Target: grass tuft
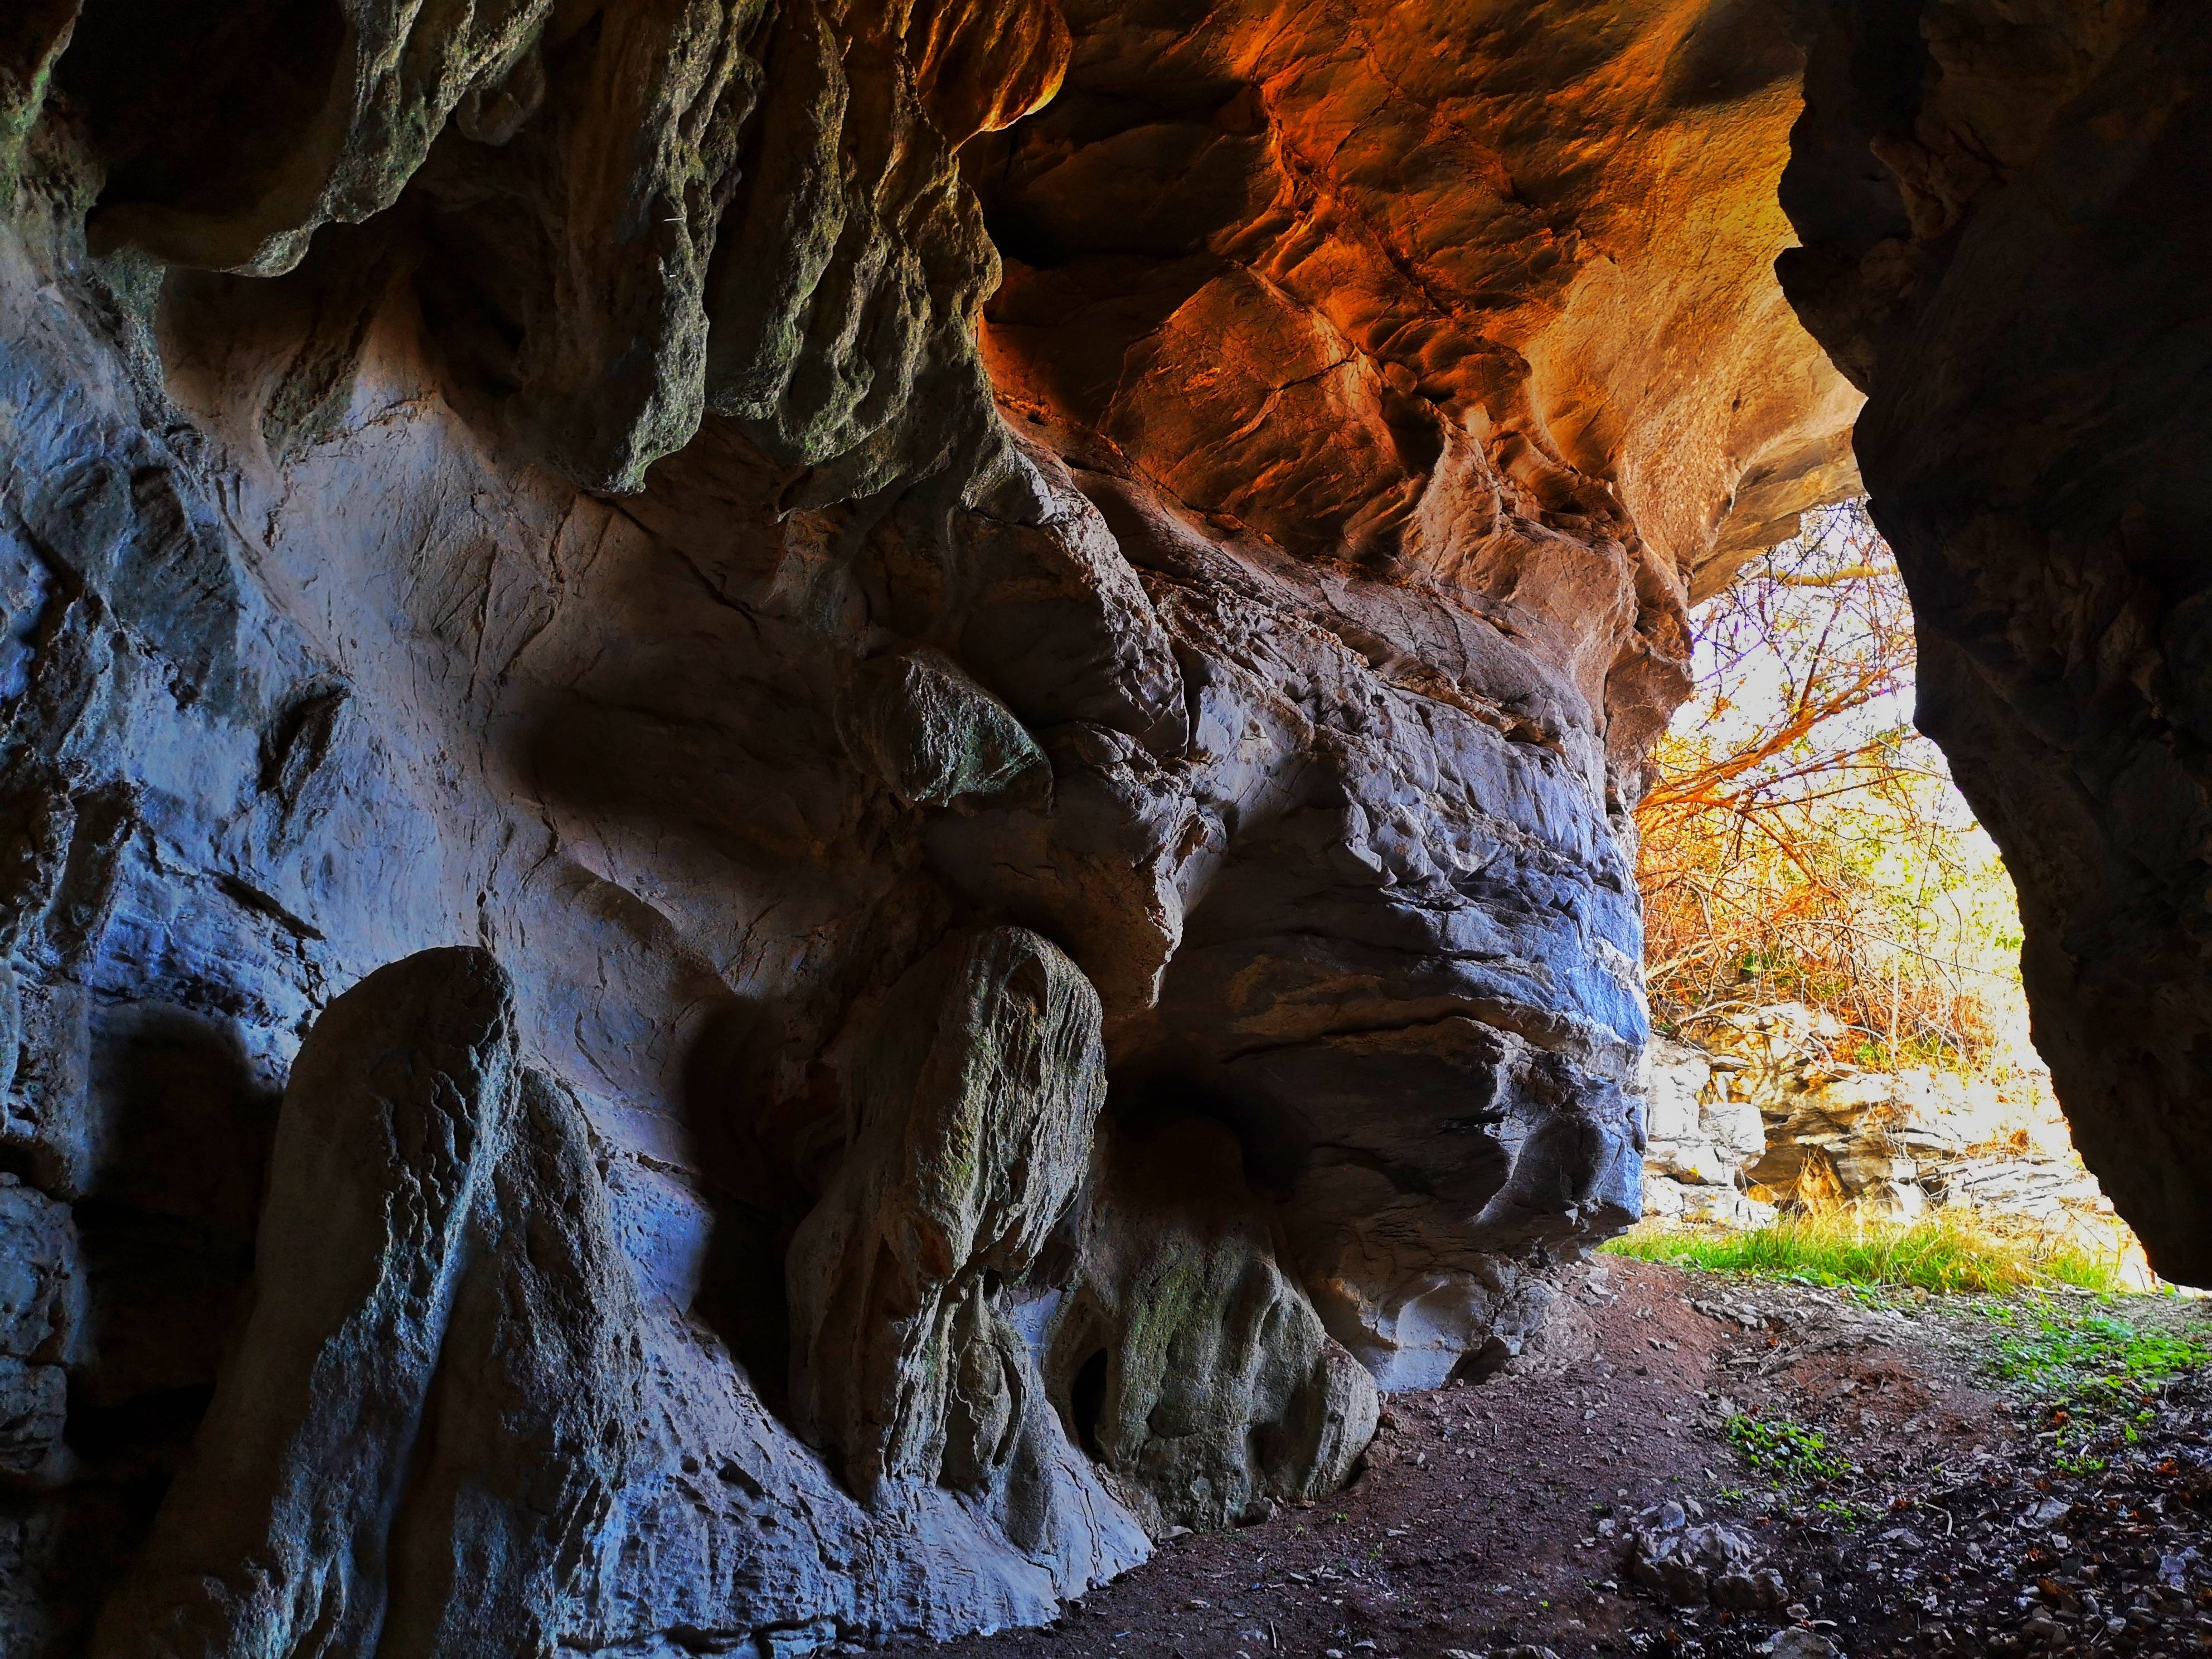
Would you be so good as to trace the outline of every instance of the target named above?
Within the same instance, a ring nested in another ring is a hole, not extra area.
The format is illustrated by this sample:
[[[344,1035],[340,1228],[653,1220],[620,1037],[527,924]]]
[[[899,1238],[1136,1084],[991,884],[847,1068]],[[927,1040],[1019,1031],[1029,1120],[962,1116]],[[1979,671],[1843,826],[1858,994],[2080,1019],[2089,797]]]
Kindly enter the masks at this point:
[[[1723,1433],[1747,1462],[1783,1484],[1839,1480],[1852,1472],[1850,1464],[1831,1447],[1824,1433],[1789,1419],[1740,1413],[1727,1418]]]
[[[2145,1328],[2111,1316],[2052,1306],[2037,1300],[2023,1307],[2006,1306],[1989,1310],[1986,1316],[2014,1334],[1999,1340],[1992,1366],[1997,1376],[2063,1401],[2104,1407],[2129,1394],[2144,1394],[2212,1359],[2212,1345],[2197,1334]]]
[[[1936,1292],[2002,1294],[2063,1285],[2108,1295],[2126,1290],[2124,1259],[2052,1240],[2002,1235],[1945,1212],[1906,1225],[1866,1220],[1842,1210],[1784,1218],[1769,1226],[1747,1231],[1703,1231],[1644,1224],[1602,1248],[1613,1254],[1712,1272],[1741,1273],[1831,1287],[1910,1286]]]

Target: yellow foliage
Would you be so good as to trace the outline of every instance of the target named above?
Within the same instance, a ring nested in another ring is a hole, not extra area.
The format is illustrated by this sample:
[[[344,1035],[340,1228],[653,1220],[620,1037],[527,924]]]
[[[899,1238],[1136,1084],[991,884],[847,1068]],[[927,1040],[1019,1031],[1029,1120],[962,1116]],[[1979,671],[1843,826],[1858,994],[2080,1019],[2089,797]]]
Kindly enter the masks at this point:
[[[1988,1064],[2007,1021],[2021,1024],[2017,915],[2008,878],[1953,787],[1937,751],[1908,724],[1915,657],[1909,603],[1892,553],[1856,502],[1808,516],[1803,535],[1760,557],[1697,618],[1696,691],[1655,751],[1656,776],[1638,811],[1650,994],[1661,1024],[1737,1006],[1797,1000],[1834,1014],[1847,1030],[1842,1056],[1875,1065],[1923,1060],[1966,1066]]]

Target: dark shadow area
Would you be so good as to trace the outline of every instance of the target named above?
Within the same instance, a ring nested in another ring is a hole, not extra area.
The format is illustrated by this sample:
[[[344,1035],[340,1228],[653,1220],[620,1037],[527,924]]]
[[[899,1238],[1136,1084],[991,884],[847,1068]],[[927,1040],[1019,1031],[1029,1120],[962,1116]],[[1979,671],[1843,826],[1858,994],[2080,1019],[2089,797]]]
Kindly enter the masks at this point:
[[[94,142],[109,167],[95,218],[119,206],[218,216],[250,217],[257,205],[320,148],[313,133],[339,69],[347,31],[339,9],[308,0],[260,0],[246,4],[179,3],[176,0],[93,0],[84,9],[55,76],[59,88],[89,115]]]
[[[690,1310],[729,1347],[769,1410],[787,1417],[791,1347],[784,1259],[793,1233],[817,1196],[783,1164],[761,1135],[759,1120],[769,1085],[767,1060],[772,1046],[772,1016],[756,1004],[732,996],[705,1020],[685,1064],[684,1115],[698,1165],[700,1194],[713,1212],[698,1270],[696,1298]]]
[[[70,1347],[65,1426],[69,1484],[58,1494],[0,1492],[0,1592],[15,1575],[36,1598],[61,1652],[82,1652],[100,1603],[146,1534],[208,1407],[218,1368],[250,1303],[255,1237],[279,1095],[228,1021],[169,1004],[94,1007],[86,1102],[93,1150],[89,1192],[72,1206],[82,1316]],[[10,1606],[0,1596],[0,1650],[9,1650]]]
[[[1240,1090],[1205,1080],[1192,1069],[1174,1069],[1162,1064],[1115,1075],[1111,1083],[1107,1115],[1118,1127],[1138,1139],[1150,1139],[1184,1119],[1196,1118],[1219,1125],[1235,1139],[1240,1150],[1246,1182],[1255,1190],[1279,1197],[1287,1194],[1315,1150],[1316,1139],[1302,1115],[1245,1089]]]
[[[1068,1407],[1078,1441],[1087,1455],[1096,1462],[1102,1458],[1097,1430],[1104,1414],[1110,1364],[1109,1352],[1102,1346],[1079,1365],[1070,1383]]]

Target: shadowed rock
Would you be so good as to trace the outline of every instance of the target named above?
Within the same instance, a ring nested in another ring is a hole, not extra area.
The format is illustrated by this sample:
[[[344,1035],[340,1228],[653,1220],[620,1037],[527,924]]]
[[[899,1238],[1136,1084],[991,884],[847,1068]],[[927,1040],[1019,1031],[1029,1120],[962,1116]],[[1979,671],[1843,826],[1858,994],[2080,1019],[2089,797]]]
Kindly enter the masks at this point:
[[[988,1308],[994,1285],[1023,1275],[1080,1183],[1105,1086],[1097,994],[1058,949],[1024,929],[1000,928],[954,938],[908,972],[890,995],[854,1059],[850,1091],[854,1141],[825,1194],[792,1241],[787,1268],[793,1314],[793,1407],[802,1432],[836,1451],[854,1492],[870,1498],[887,1481],[935,1480],[951,1461],[956,1482],[985,1484],[1009,1455],[1026,1360]]]
[[[390,1553],[392,1597],[380,1652],[463,1656],[550,1652],[577,1619],[577,1593],[605,1550],[645,1409],[645,1365],[636,1291],[612,1225],[583,1115],[568,1092],[540,1073],[522,1073],[506,1148],[472,1220],[472,1261],[457,1288]]]
[[[1052,1376],[1075,1433],[1109,1471],[1155,1534],[1174,1526],[1211,1530],[1266,1511],[1270,1500],[1305,1501],[1340,1486],[1375,1431],[1379,1405],[1373,1379],[1328,1333],[1291,1275],[1278,1262],[1266,1207],[1247,1191],[1237,1144],[1218,1127],[1187,1120],[1147,1139],[1115,1134],[1102,1144],[1092,1192],[1076,1243],[1073,1283],[1050,1329]]]
[[[852,686],[838,701],[838,733],[849,756],[908,805],[943,805],[964,796],[991,797],[1024,789],[1032,794],[1049,790],[1050,764],[1012,714],[940,653],[925,648],[872,659],[857,667]]]
[[[1829,6],[1782,196],[1804,239],[1781,273],[1806,323],[1870,398],[1856,439],[1876,521],[1896,550],[1921,639],[1917,720],[1939,744],[2019,887],[2033,1031],[2084,1157],[2162,1273],[2197,1284],[2212,1279],[2212,1115],[2207,1115],[2206,827],[2212,784],[2201,753],[2208,735],[2203,453],[2209,433],[2199,381],[2211,347],[2198,268],[2211,234],[2212,37],[2201,14],[2170,8],[2060,9],[2018,33],[1987,27],[1977,6],[1948,5],[1913,29],[1889,8],[1839,0]]]
[[[311,1647],[369,1650],[386,1613],[388,1532],[407,1473],[465,1256],[472,1212],[505,1147],[516,1069],[512,988],[495,961],[477,950],[432,950],[377,972],[332,1003],[301,1051],[280,1114],[258,1239],[252,1311],[141,1560],[103,1619],[97,1650],[105,1655],[288,1653]]]
[[[601,1552],[645,1402],[638,1307],[575,1102],[555,1082],[516,1067],[510,982],[482,951],[429,951],[373,975],[331,1005],[303,1048],[280,1115],[249,1322],[142,1559],[102,1620],[100,1652],[228,1654],[336,1650],[460,1656],[550,1651],[578,1612],[574,1592]]]
[[[70,1455],[64,1442],[69,1362],[82,1314],[82,1284],[76,1237],[69,1208],[8,1177],[0,1177],[0,1477],[15,1484],[57,1485],[70,1473]]]

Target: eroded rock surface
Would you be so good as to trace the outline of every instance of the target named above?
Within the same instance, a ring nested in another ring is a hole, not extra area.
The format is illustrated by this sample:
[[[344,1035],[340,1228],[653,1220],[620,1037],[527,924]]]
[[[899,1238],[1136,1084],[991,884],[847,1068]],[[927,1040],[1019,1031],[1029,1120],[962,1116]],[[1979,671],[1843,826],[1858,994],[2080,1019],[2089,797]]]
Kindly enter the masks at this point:
[[[325,1639],[356,1651],[371,1645],[385,1620],[389,1528],[422,1425],[451,1304],[466,1269],[465,1236],[507,1144],[517,1066],[511,989],[495,964],[479,952],[445,949],[381,969],[331,1003],[294,1065],[272,1150],[250,1316],[131,1577],[110,1607],[96,1650],[105,1653],[289,1651]]]
[[[1375,1382],[1323,1326],[1292,1272],[1279,1258],[1267,1206],[1249,1190],[1237,1143],[1219,1127],[1185,1119],[1152,1135],[1121,1134],[1101,1152],[1097,1187],[1085,1209],[1068,1280],[1046,1321],[1048,1362],[1079,1442],[1101,1462],[1150,1528],[1215,1528],[1270,1513],[1275,1502],[1313,1499],[1340,1486],[1374,1431],[1378,1410]]]
[[[372,0],[277,7],[36,0],[0,22],[0,1208],[14,1259],[0,1280],[0,1604],[28,1652],[215,1651],[766,1651],[1030,1622],[1144,1557],[1148,1534],[1319,1496],[1352,1473],[1384,1389],[1576,1360],[1548,1277],[1637,1212],[1646,1023],[1628,814],[1683,679],[1686,604],[1854,477],[1844,440],[1858,396],[1795,325],[1769,267],[1790,238],[1777,191],[1812,36],[1816,91],[1852,18],[1764,0],[1569,0],[1540,8],[898,6],[789,0],[520,0],[458,9]]]
[[[1698,1605],[1709,1600],[1715,1605],[1747,1610],[1778,1608],[1787,1598],[1787,1587],[1779,1573],[1762,1565],[1759,1552],[1741,1530],[1720,1522],[1691,1523],[1680,1504],[1670,1502],[1640,1517],[1631,1526],[1624,1564],[1627,1576],[1664,1601],[1678,1605]]]
[[[890,1482],[936,1484],[1003,1505],[1009,1534],[1031,1546],[1081,1523],[1061,1511],[1113,1511],[1078,1459],[1061,1468],[1042,1382],[1024,1342],[1000,1307],[1003,1285],[1023,1281],[1081,1182],[1106,1091],[1097,994],[1060,951],[1034,933],[1006,927],[948,940],[902,977],[878,1012],[849,1067],[854,1144],[823,1197],[793,1237],[785,1259],[793,1319],[792,1413],[801,1433],[831,1453],[854,1491],[872,1499]]]
[[[2199,272],[2207,231],[2212,36],[2190,8],[2148,3],[2013,9],[1960,0],[1910,9],[1844,1],[1826,7],[1782,197],[1804,242],[1781,267],[1792,301],[1838,363],[1870,396],[1856,438],[1875,520],[1898,552],[1922,640],[1919,715],[2001,848],[2021,893],[2033,1029],[2083,1155],[2161,1272],[2196,1283],[2212,1274],[2212,1224],[2201,1197],[2212,1174],[2203,1079],[2206,865],[2202,543],[2207,319]]]

